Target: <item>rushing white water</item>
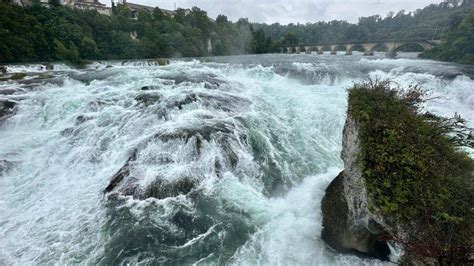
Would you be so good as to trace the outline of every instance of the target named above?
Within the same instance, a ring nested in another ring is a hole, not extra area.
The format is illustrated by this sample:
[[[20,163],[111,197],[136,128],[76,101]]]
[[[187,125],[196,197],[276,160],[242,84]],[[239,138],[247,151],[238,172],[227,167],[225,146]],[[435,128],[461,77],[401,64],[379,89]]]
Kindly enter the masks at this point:
[[[368,75],[391,79],[402,86],[419,84],[431,94],[426,109],[445,116],[459,113],[473,124],[474,118],[474,81],[468,76],[472,69],[456,65],[416,59],[369,59],[358,56],[265,55],[174,61],[169,66],[159,66],[151,61],[94,63],[86,70],[75,70],[59,64],[52,71],[38,65],[7,66],[8,73],[27,73],[28,77],[21,81],[0,82],[0,97],[18,101],[15,114],[0,122],[0,224],[0,265],[49,264],[211,264],[264,265],[383,264],[379,261],[338,254],[326,246],[320,238],[321,226],[320,202],[326,187],[343,167],[339,157],[343,124],[345,120],[347,87]],[[113,177],[124,165],[129,167],[131,178],[127,179],[139,192],[138,196],[104,196],[103,192]],[[193,186],[190,193],[158,192],[140,192],[155,185],[157,181],[170,182],[189,181]]]

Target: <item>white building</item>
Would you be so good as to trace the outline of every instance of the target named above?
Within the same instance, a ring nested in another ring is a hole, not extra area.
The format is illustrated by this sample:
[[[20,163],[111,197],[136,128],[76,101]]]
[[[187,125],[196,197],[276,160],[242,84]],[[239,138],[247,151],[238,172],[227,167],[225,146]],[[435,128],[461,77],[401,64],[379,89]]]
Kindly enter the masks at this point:
[[[72,7],[73,8],[81,9],[86,10],[95,10],[99,13],[105,15],[111,15],[111,8],[106,7],[106,5],[101,3],[97,0],[64,0],[63,5]]]

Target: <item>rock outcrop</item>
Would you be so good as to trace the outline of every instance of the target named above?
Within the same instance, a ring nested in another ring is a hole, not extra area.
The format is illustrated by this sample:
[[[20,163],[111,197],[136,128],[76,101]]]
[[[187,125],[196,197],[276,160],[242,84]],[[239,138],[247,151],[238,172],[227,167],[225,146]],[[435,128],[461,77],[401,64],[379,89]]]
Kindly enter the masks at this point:
[[[154,134],[151,138],[142,143],[129,157],[127,161],[114,175],[109,184],[103,192],[108,193],[115,192],[125,196],[131,196],[136,199],[140,199],[155,198],[160,199],[182,195],[187,195],[196,189],[202,180],[204,174],[197,171],[184,171],[182,175],[177,176],[172,179],[164,178],[158,174],[149,182],[145,185],[142,184],[145,177],[142,170],[138,169],[145,159],[141,158],[139,154],[151,146],[163,144],[167,147],[172,147],[172,142],[175,145],[186,145],[191,148],[189,161],[193,163],[202,159],[203,154],[203,149],[212,142],[218,143],[220,155],[216,157],[214,162],[211,166],[212,170],[209,174],[215,174],[219,179],[224,171],[233,171],[237,166],[239,158],[231,143],[235,143],[238,141],[232,133],[235,129],[233,123],[217,122],[213,124],[196,125],[188,127],[176,128],[170,132],[167,131]],[[171,151],[167,153],[163,151],[161,155],[153,158],[153,161],[149,165],[153,167],[166,167],[171,168],[172,165],[179,165],[180,163],[176,161],[177,157],[173,155]]]
[[[323,226],[322,237],[333,248],[342,252],[351,252],[387,260],[390,254],[389,245],[401,248],[399,262],[403,264],[424,265],[466,265],[469,260],[470,237],[474,231],[472,215],[472,186],[474,161],[458,147],[467,144],[472,130],[464,130],[462,119],[455,119],[457,126],[452,120],[421,112],[418,105],[423,102],[422,94],[416,87],[405,91],[390,87],[390,81],[370,81],[357,85],[349,90],[347,119],[344,128],[341,158],[344,162],[344,171],[330,184],[322,201]]]
[[[195,86],[201,86],[207,90],[194,92],[188,89],[183,89],[182,93],[169,96],[159,91],[160,86],[143,86],[135,98],[137,109],[148,112],[152,110],[157,114],[156,119],[168,118],[169,114],[175,112],[187,114],[187,118],[177,122],[170,121],[168,125],[157,129],[155,133],[144,139],[130,152],[127,160],[113,175],[109,184],[104,190],[104,194],[129,196],[139,200],[150,198],[161,199],[185,195],[190,197],[200,190],[201,185],[210,175],[220,179],[227,172],[239,171],[239,150],[243,150],[247,136],[240,128],[244,126],[237,120],[226,118],[236,116],[243,110],[247,109],[251,102],[245,98],[229,93],[226,89],[226,82],[213,75],[203,76],[185,76],[181,74],[163,78],[173,80],[173,84],[183,83],[182,87],[189,83]],[[74,134],[75,126],[62,131],[62,135],[69,136]],[[84,115],[76,119],[75,127],[87,119]]]
[[[154,198],[161,199],[169,197],[175,197],[179,195],[186,195],[192,191],[197,186],[197,181],[190,178],[181,178],[173,181],[169,181],[158,178],[151,184],[144,188],[143,188],[137,183],[138,179],[131,174],[131,170],[136,159],[136,155],[134,154],[129,159],[125,165],[113,176],[111,181],[104,192],[106,193],[114,191],[118,192],[123,195],[132,196],[137,199],[144,199],[152,197]]]
[[[358,136],[358,127],[356,121],[349,115],[346,121],[343,134],[343,148],[341,156],[344,162],[345,170],[340,173],[331,183],[327,188],[325,196],[322,201],[323,225],[322,238],[333,248],[341,252],[350,253],[355,253],[375,257],[384,260],[388,260],[388,256],[390,252],[388,245],[384,238],[386,236],[383,219],[373,214],[368,210],[367,195],[367,190],[357,162],[358,155],[360,148]]]
[[[0,99],[0,120],[10,116],[11,115],[15,112],[15,108],[17,104],[17,102],[12,100],[4,99]]]

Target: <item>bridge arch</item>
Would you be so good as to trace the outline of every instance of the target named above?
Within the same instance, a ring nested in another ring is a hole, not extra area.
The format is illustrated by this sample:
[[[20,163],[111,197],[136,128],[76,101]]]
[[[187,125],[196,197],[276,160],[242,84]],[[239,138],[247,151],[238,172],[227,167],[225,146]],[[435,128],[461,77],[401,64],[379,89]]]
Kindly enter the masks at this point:
[[[305,49],[308,49],[304,46],[299,46],[298,49],[298,53],[305,53],[308,51]]]
[[[316,53],[320,50],[315,46],[309,46],[308,48],[307,46],[307,51],[305,51],[309,54],[314,53],[312,52],[316,52]]]
[[[347,46],[346,54],[351,55],[353,52],[354,51],[365,53],[365,49],[363,45],[361,44],[351,44]]]
[[[329,51],[330,53],[332,50],[332,49],[331,45],[323,45],[321,49],[322,53],[324,54],[324,53]]]
[[[347,45],[341,44],[337,44],[339,45],[335,45],[331,48],[333,48],[331,52],[333,54],[337,54],[338,51],[343,51],[347,53]]]
[[[389,48],[387,44],[385,43],[377,43],[371,48],[370,53],[373,54],[375,52],[385,52],[389,51]]]
[[[410,42],[391,43],[387,43],[388,48],[387,52],[387,56],[390,57],[394,57],[396,56],[398,51],[405,47],[410,46],[418,47],[418,51],[420,51],[429,50],[433,48],[433,44],[427,42],[409,41]]]
[[[431,49],[431,46],[423,43],[417,42],[403,42],[405,43],[401,43],[395,47],[395,51],[397,51],[397,52],[403,49],[404,48],[409,47],[416,50],[418,52],[420,52],[424,50],[428,50]]]

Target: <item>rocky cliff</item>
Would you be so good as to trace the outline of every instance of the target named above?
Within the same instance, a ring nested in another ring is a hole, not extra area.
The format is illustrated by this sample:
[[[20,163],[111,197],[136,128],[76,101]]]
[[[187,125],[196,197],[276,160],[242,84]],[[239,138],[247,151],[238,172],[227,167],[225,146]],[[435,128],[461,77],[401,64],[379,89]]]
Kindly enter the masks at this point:
[[[367,189],[357,162],[358,155],[360,151],[359,129],[356,121],[349,115],[344,126],[343,137],[343,148],[341,156],[344,162],[344,170],[334,179],[326,190],[326,194],[322,201],[323,223],[322,237],[330,246],[337,250],[344,252],[350,252],[367,255],[379,258],[383,260],[387,260],[390,252],[388,245],[384,238],[386,234],[381,224],[384,224],[382,218],[375,215],[368,210],[367,193]]]
[[[370,82],[357,84],[349,91],[348,112],[344,128],[341,158],[344,162],[344,169],[330,184],[322,201],[323,227],[322,236],[328,245],[340,252],[349,252],[389,260],[390,245],[400,247],[403,251],[400,261],[405,264],[458,265],[469,263],[469,248],[472,243],[470,237],[473,233],[473,185],[474,162],[463,149],[472,137],[472,128],[464,132],[459,125],[463,123],[462,119],[445,119],[432,114],[420,111],[419,107],[422,102],[422,93],[416,87],[403,91],[390,87],[390,82]]]

